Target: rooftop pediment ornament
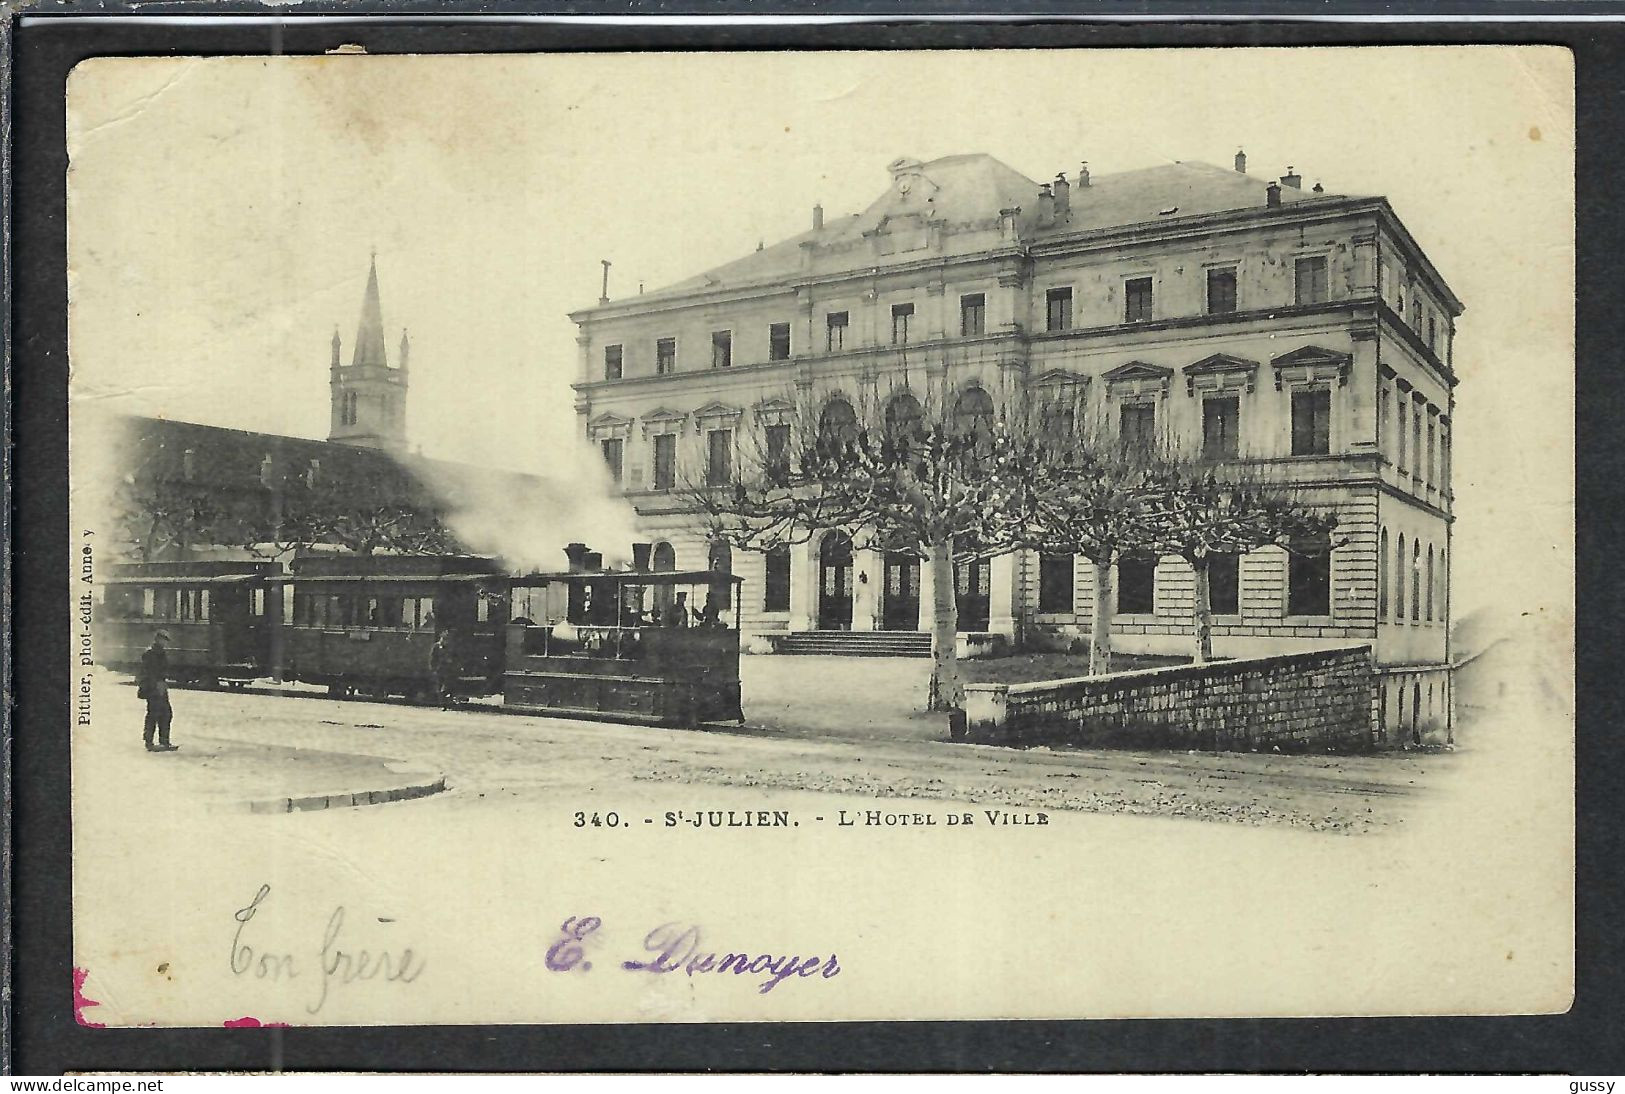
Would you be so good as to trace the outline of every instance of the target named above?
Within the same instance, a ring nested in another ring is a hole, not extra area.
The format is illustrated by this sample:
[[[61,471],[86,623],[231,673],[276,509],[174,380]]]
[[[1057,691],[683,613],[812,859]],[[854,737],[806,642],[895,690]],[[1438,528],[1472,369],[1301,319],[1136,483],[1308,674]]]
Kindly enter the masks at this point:
[[[1089,382],[1089,377],[1082,374],[1060,369],[1052,369],[1029,381],[1029,387],[1049,389],[1071,386],[1086,386]]]
[[[1187,383],[1187,393],[1193,395],[1199,386],[1204,390],[1243,389],[1250,394],[1254,389],[1259,362],[1223,353],[1216,353],[1183,368]]]
[[[1279,391],[1284,384],[1335,380],[1341,386],[1346,385],[1352,368],[1352,355],[1311,345],[1294,350],[1273,359],[1271,365],[1275,372],[1275,386]]]

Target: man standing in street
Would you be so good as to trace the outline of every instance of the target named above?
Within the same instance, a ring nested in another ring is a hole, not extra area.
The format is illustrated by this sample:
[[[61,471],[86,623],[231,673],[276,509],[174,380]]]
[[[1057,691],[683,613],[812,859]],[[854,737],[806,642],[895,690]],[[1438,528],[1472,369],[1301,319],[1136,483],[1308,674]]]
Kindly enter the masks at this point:
[[[144,732],[145,747],[149,751],[174,751],[178,747],[170,743],[172,712],[169,698],[167,674],[168,663],[165,647],[170,638],[166,631],[159,630],[154,636],[151,646],[143,653],[138,680],[138,697],[146,701]],[[154,743],[155,729],[158,735],[158,744]]]
[[[443,630],[439,634],[435,643],[430,652],[430,666],[442,709],[447,709],[455,704],[458,674],[454,653],[451,646],[451,631]]]

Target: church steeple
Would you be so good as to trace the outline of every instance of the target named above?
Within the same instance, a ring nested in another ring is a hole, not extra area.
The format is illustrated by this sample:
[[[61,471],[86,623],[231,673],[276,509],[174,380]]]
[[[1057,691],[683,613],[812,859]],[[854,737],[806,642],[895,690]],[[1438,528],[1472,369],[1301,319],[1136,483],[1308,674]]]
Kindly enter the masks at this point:
[[[351,368],[368,367],[386,368],[387,364],[376,263],[376,251],[372,258],[358,326],[351,364]]]
[[[405,445],[405,404],[408,381],[406,361],[409,346],[403,329],[399,368],[391,368],[387,360],[375,251],[370,265],[350,366],[341,367],[341,342],[336,328],[332,340],[330,441],[370,447],[397,448]]]

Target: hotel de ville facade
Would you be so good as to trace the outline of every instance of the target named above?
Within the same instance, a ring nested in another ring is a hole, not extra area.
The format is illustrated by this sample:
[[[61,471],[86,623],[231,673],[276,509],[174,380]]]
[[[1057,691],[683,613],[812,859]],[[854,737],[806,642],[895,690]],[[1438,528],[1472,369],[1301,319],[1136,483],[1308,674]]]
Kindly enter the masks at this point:
[[[748,635],[813,635],[813,645],[916,635],[929,628],[929,574],[915,558],[859,549],[837,532],[763,556],[708,544],[703,519],[683,503],[684,484],[726,476],[766,429],[794,427],[801,406],[825,421],[886,415],[900,400],[976,414],[1021,399],[1078,405],[1123,443],[1153,440],[1195,456],[1255,460],[1262,475],[1301,487],[1304,502],[1336,511],[1338,530],[1322,550],[1263,549],[1216,564],[1212,585],[1215,655],[1244,656],[1371,644],[1386,727],[1448,724],[1453,334],[1463,307],[1384,198],[1335,195],[1293,173],[1261,179],[1238,153],[1233,168],[1183,163],[1091,177],[1087,167],[1040,184],[984,153],[892,162],[888,188],[863,213],[827,217],[815,206],[806,232],[673,286],[574,312],[580,350],[576,408],[584,435],[601,450],[652,541],[656,568],[727,566],[746,580],[741,626]],[[1109,611],[1119,652],[1184,653],[1191,643],[1194,575],[1179,558],[1124,560],[1111,605],[1096,605],[1088,560],[1018,552],[958,567],[956,592],[961,631],[1034,643],[1086,634],[1094,611]]]

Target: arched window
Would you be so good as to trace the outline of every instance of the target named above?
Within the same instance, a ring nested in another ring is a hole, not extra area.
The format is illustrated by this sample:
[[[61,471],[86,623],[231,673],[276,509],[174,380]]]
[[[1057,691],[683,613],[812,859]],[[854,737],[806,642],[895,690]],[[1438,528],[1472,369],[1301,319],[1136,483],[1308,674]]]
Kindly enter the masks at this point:
[[[1445,549],[1441,548],[1439,552],[1437,577],[1438,581],[1438,618],[1442,621],[1447,620],[1448,608],[1448,575]]]
[[[1422,592],[1421,588],[1422,572],[1421,542],[1417,539],[1413,544],[1411,563],[1411,620],[1418,623],[1421,619],[1421,606]]]
[[[837,397],[830,400],[825,406],[821,414],[819,424],[820,439],[831,443],[845,443],[855,440],[858,430],[856,414],[851,404],[843,398]]]
[[[1398,537],[1394,563],[1394,590],[1395,622],[1402,624],[1405,620],[1405,593],[1406,583],[1404,578],[1406,567],[1406,539],[1402,532]]]
[[[1389,611],[1389,536],[1386,527],[1381,529],[1378,561],[1379,567],[1378,579],[1379,585],[1379,622],[1387,619]]]
[[[986,437],[990,432],[993,424],[994,408],[991,396],[981,387],[971,387],[962,392],[955,403],[953,418],[955,430],[961,434],[973,434],[979,437]]]
[[[1431,623],[1434,619],[1435,575],[1433,546],[1429,544],[1427,552],[1426,563],[1426,619]]]
[[[906,392],[897,395],[887,404],[885,412],[885,427],[888,437],[896,438],[912,436],[919,428],[923,414],[919,401]]]

